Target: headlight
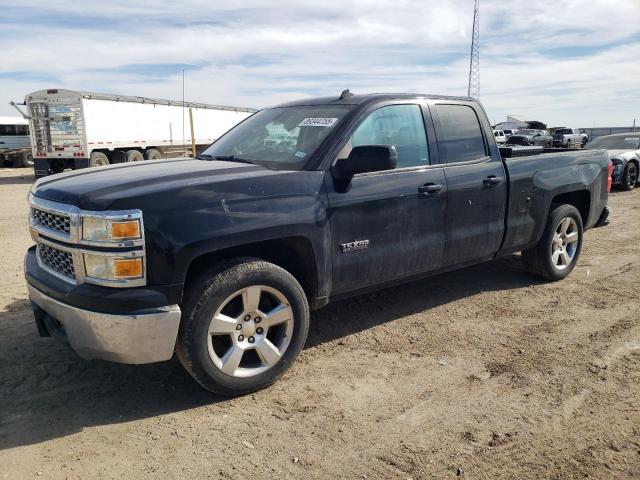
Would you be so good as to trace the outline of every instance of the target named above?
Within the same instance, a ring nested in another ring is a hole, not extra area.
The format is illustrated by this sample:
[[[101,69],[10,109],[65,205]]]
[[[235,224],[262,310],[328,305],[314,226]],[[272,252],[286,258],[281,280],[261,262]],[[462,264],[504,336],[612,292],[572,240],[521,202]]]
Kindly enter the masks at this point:
[[[127,257],[104,255],[97,255],[84,253],[85,272],[86,276],[96,279],[111,281],[140,279],[144,278],[144,263],[142,257]]]
[[[113,219],[102,217],[83,217],[82,222],[82,240],[102,242],[118,242],[128,240],[135,240],[141,238],[141,227],[139,219]]]

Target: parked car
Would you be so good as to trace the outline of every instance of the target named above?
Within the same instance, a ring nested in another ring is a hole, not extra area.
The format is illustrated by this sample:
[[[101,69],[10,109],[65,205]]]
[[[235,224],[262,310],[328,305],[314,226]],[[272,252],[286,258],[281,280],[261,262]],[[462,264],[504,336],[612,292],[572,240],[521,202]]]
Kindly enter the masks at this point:
[[[640,132],[636,133],[623,133],[599,137],[586,145],[585,149],[606,149],[613,164],[613,170],[612,179],[613,185],[619,186],[626,190],[631,190],[637,186],[639,181],[640,161]]]
[[[584,147],[588,141],[588,137],[587,134],[579,132],[578,130],[570,128],[560,128],[554,130],[553,137],[553,146],[560,147],[570,148],[572,146],[579,146]]]
[[[481,104],[467,98],[413,95],[352,95],[346,91],[338,97],[307,99],[261,110],[229,131],[196,158],[139,162],[43,178],[35,183],[29,196],[31,233],[36,245],[27,250],[25,275],[39,333],[65,340],[82,357],[138,364],[169,360],[175,351],[182,365],[205,388],[222,395],[241,395],[266,387],[291,366],[304,345],[309,325],[309,311],[341,298],[523,251],[525,267],[533,274],[554,282],[570,274],[580,256],[585,230],[603,223],[607,216],[608,155],[601,149],[514,157],[512,148],[505,148],[503,159]],[[283,137],[282,130],[289,132],[286,146],[270,140]]]
[[[535,146],[552,147],[553,139],[549,133],[544,130],[530,129],[523,129],[518,131],[514,134],[507,138],[507,144],[510,145]]]
[[[503,130],[494,130],[493,132],[496,143],[501,144],[505,144],[506,142],[506,138],[507,138]]]

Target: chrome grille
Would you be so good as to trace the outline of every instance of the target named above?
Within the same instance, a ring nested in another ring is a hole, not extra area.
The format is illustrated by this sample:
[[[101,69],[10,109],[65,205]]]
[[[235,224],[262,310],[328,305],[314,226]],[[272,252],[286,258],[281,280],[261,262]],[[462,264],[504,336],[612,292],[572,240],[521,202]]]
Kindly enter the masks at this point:
[[[48,245],[40,243],[37,248],[40,260],[45,266],[52,270],[73,280],[75,280],[75,271],[73,263],[73,259],[71,253],[57,249]]]
[[[46,211],[35,208],[31,209],[33,219],[39,224],[49,229],[68,234],[70,233],[70,217],[58,214],[51,213]]]

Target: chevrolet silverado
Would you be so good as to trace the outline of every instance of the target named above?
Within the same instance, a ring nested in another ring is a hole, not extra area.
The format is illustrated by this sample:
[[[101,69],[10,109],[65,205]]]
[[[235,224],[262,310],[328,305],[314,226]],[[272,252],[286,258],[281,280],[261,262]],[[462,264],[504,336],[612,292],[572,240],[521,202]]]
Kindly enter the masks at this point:
[[[24,258],[27,285],[40,335],[62,339],[83,358],[137,364],[164,361],[175,355],[200,385],[220,395],[242,395],[269,386],[290,367],[305,344],[311,311],[337,299],[522,252],[523,263],[530,272],[553,282],[568,276],[578,261],[586,230],[607,220],[608,154],[601,149],[541,154],[539,147],[498,148],[481,104],[468,98],[405,94],[354,95],[345,90],[340,96],[302,100],[259,111],[230,130],[196,158],[139,162],[65,173],[38,180],[30,191],[30,232],[35,243]]]

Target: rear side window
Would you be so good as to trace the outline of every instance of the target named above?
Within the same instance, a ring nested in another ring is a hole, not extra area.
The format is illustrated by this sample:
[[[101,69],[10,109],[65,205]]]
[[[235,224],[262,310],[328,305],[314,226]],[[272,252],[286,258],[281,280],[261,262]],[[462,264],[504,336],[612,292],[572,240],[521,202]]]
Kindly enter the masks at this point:
[[[435,106],[440,125],[437,132],[439,148],[444,152],[448,163],[469,161],[484,158],[486,154],[482,131],[477,115],[471,107],[464,105],[448,105],[440,104]]]
[[[427,165],[429,162],[427,142],[424,123],[419,105],[391,105],[379,109],[373,112],[358,126],[351,139],[350,147],[366,145],[392,145],[396,148],[398,157],[397,168]]]

